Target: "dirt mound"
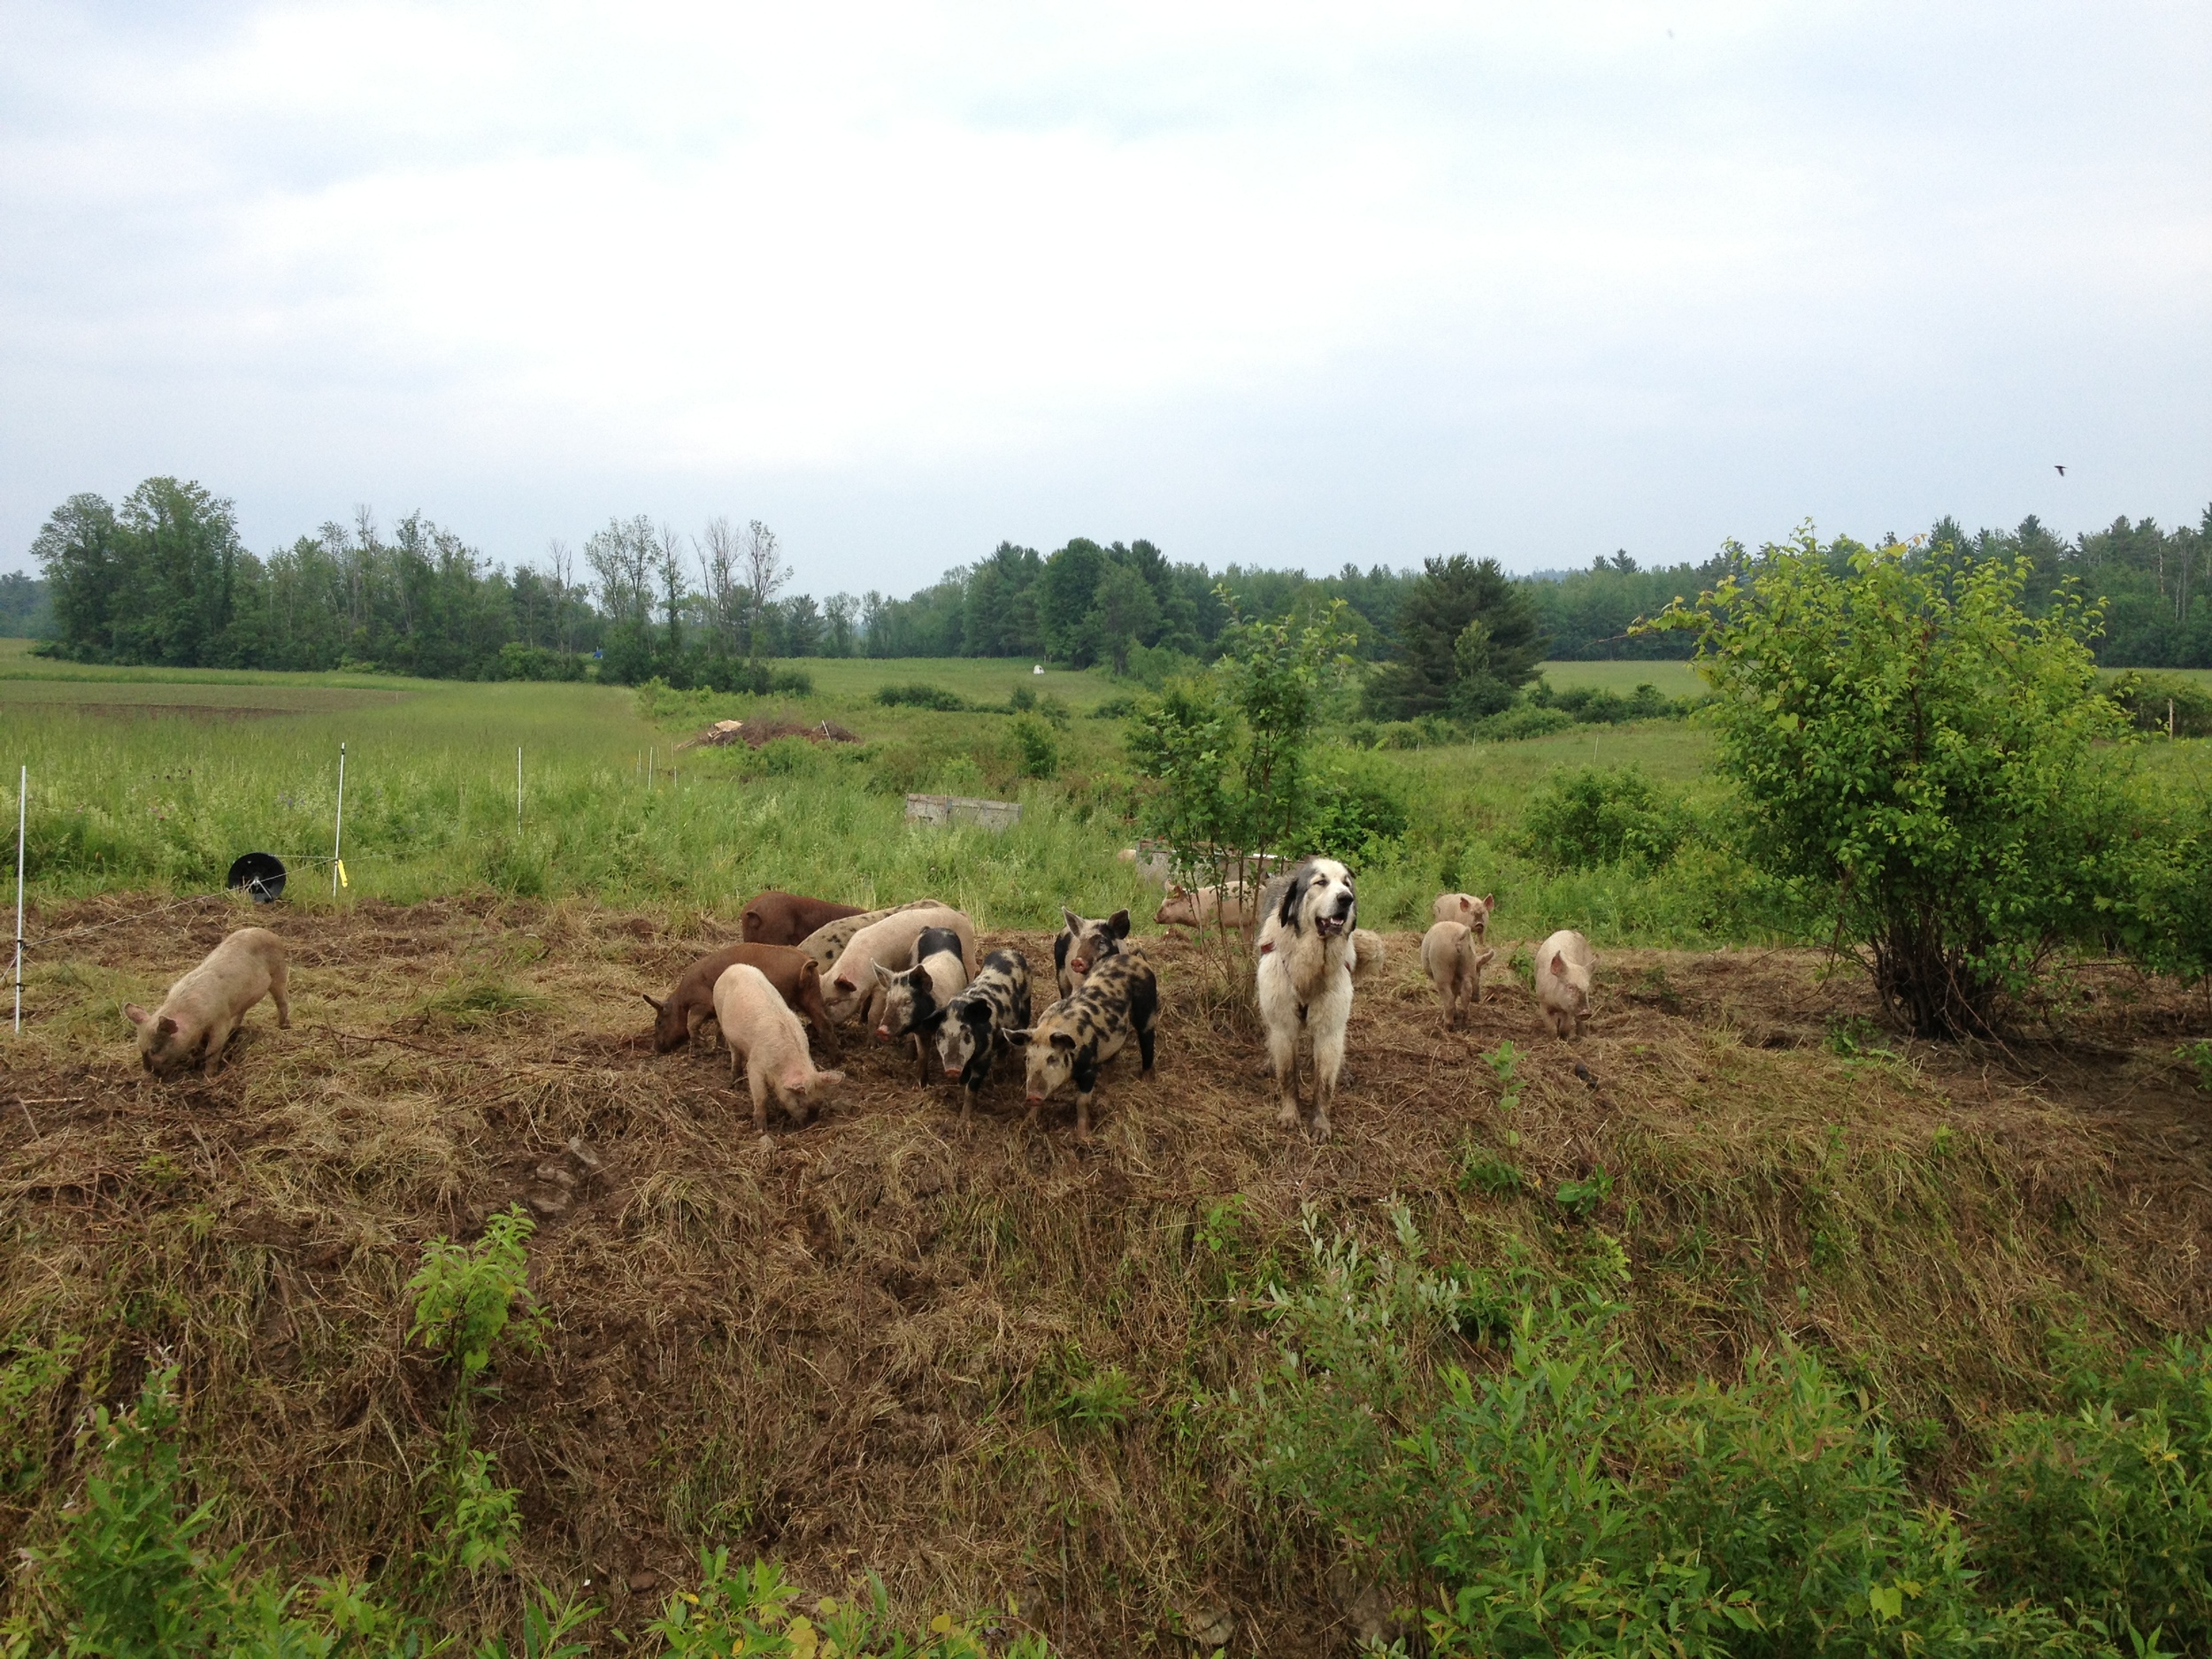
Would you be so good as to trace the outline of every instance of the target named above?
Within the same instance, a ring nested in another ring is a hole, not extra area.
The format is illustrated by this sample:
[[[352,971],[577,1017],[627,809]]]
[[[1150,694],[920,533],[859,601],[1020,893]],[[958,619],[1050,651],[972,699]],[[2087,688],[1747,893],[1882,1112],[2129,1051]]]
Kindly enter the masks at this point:
[[[246,917],[221,901],[158,914],[124,896],[51,911],[34,933],[108,922],[40,959],[0,1100],[0,1330],[87,1338],[48,1421],[53,1466],[39,1489],[0,1502],[0,1550],[29,1542],[70,1486],[69,1427],[90,1402],[124,1399],[158,1352],[182,1364],[196,1477],[224,1501],[224,1532],[301,1571],[369,1571],[416,1548],[450,1378],[405,1341],[407,1281],[422,1242],[521,1202],[539,1218],[531,1278],[555,1325],[545,1355],[503,1365],[477,1438],[524,1495],[526,1565],[637,1626],[629,1578],[687,1583],[702,1541],[782,1557],[818,1591],[872,1568],[907,1609],[1018,1602],[1024,1617],[1075,1654],[1179,1653],[1226,1608],[1242,1651],[1330,1653],[1348,1645],[1332,1559],[1236,1478],[1239,1399],[1276,1359],[1260,1296],[1303,1257],[1306,1223],[1388,1245],[1392,1200],[1410,1203],[1435,1260],[1494,1263],[1509,1249],[1566,1272],[1615,1240],[1632,1276],[1629,1356],[1656,1375],[1733,1374],[1750,1347],[1786,1338],[1818,1347],[1925,1434],[1927,1480],[2001,1409],[2048,1398],[2044,1329],[2077,1315],[2138,1337],[2212,1319],[2206,1111],[2171,1050],[2211,1027],[2202,1002],[2112,965],[2078,971],[2060,1041],[1965,1053],[1884,1038],[1862,982],[1808,952],[1606,953],[1592,1034],[1572,1047],[1543,1038],[1528,994],[1496,974],[1468,1030],[1443,1032],[1408,934],[1357,1002],[1336,1141],[1317,1148],[1277,1130],[1242,983],[1197,944],[1148,937],[1166,995],[1158,1077],[1139,1082],[1133,1056],[1107,1070],[1091,1148],[1072,1145],[1064,1101],[1025,1131],[1018,1079],[1001,1071],[971,1133],[957,1126],[957,1087],[917,1087],[907,1061],[846,1028],[850,1090],[821,1123],[757,1141],[719,1052],[653,1056],[641,1001],[735,926],[488,900],[254,915],[292,947],[294,1029],[257,1009],[229,1069],[211,1081],[158,1086],[137,1068],[119,1005],[155,992]],[[1505,1123],[1487,1051],[1520,1048],[1521,1105]],[[1603,1167],[1610,1195],[1578,1220],[1552,1194]],[[1049,962],[1048,933],[988,932],[980,941]],[[1111,1371],[1127,1381],[1112,1412],[1070,1409]]]
[[[741,743],[757,749],[777,737],[797,736],[815,743],[862,741],[858,735],[838,723],[825,720],[809,725],[774,718],[758,718],[748,721],[727,719],[719,721],[676,746],[679,750],[697,747],[726,747]]]

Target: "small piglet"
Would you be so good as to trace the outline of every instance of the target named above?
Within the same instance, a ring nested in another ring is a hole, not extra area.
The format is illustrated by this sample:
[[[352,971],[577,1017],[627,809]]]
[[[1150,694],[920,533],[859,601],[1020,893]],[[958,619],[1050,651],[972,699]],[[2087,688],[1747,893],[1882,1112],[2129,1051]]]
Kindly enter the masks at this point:
[[[1055,941],[1054,953],[1056,979],[1062,998],[1070,997],[1096,964],[1118,953],[1130,931],[1131,918],[1125,908],[1105,918],[1087,919],[1063,907],[1065,926]]]
[[[880,1015],[881,995],[873,973],[877,964],[894,972],[911,965],[914,945],[926,929],[947,928],[957,934],[964,972],[972,972],[977,964],[972,922],[963,913],[943,907],[899,910],[864,927],[852,937],[825,979],[825,993],[831,1018],[841,1024],[869,1004],[871,1022]]]
[[[927,1045],[935,1039],[948,1006],[966,989],[969,978],[961,955],[961,938],[949,928],[926,928],[915,941],[911,967],[894,973],[879,962],[870,964],[880,1003],[875,1035],[884,1042],[909,1039],[921,1083],[930,1080]]]
[[[1481,1000],[1481,969],[1495,957],[1494,949],[1476,949],[1477,936],[1469,926],[1452,919],[1435,922],[1424,936],[1421,948],[1424,967],[1441,998],[1446,1028],[1460,1024],[1469,1008]]]
[[[247,1012],[265,995],[274,1000],[280,1028],[289,1028],[286,951],[280,938],[265,928],[246,927],[232,933],[171,987],[158,1010],[150,1013],[134,1002],[125,1006],[125,1016],[137,1027],[139,1053],[144,1068],[164,1079],[196,1064],[211,1077],[219,1070],[225,1048]]]
[[[726,969],[715,984],[714,1006],[718,1026],[730,1054],[733,1082],[741,1061],[745,1064],[757,1133],[766,1134],[767,1102],[772,1093],[784,1112],[803,1124],[811,1119],[816,1109],[845,1083],[842,1071],[816,1070],[810,1058],[804,1029],[773,986],[758,969],[741,962]]]
[[[1533,961],[1536,987],[1543,1015],[1555,1033],[1564,1040],[1577,1036],[1588,1016],[1590,990],[1596,959],[1586,937],[1577,931],[1561,930],[1548,937],[1537,949]]]
[[[1487,921],[1495,907],[1494,895],[1475,896],[1463,892],[1440,894],[1432,902],[1432,919],[1439,923],[1451,921],[1466,926],[1471,929],[1479,946],[1485,940]]]
[[[1154,918],[1156,924],[1198,928],[1248,928],[1257,917],[1256,895],[1248,887],[1234,886],[1206,886],[1194,890],[1171,884]]]
[[[939,1030],[938,1048],[946,1077],[959,1079],[964,1087],[962,1121],[969,1120],[978,1094],[988,1080],[996,1055],[1010,1046],[1005,1033],[1030,1025],[1032,1010],[1028,963],[1021,952],[1010,949],[995,950],[985,956],[981,970],[965,990],[949,1004]]]

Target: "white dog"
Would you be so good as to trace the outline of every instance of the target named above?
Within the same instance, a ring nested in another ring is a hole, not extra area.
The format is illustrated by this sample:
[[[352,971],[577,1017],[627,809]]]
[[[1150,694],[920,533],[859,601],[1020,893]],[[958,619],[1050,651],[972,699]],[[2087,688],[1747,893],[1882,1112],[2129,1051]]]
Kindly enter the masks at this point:
[[[1356,957],[1355,885],[1346,866],[1332,859],[1312,857],[1270,882],[1264,894],[1257,945],[1256,994],[1279,1096],[1279,1120],[1285,1128],[1299,1127],[1298,1052],[1302,1035],[1310,1035],[1314,1064],[1313,1136],[1325,1141],[1330,1133],[1329,1109],[1343,1063]]]

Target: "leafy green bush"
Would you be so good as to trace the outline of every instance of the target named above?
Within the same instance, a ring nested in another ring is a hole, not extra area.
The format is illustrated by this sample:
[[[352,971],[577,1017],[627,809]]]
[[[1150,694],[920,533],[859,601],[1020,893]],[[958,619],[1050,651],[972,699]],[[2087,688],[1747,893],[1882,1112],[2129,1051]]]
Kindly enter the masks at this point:
[[[1329,1527],[1364,1569],[1426,1605],[1427,1651],[1435,1655],[1910,1655],[1958,1652],[2098,1655],[2166,1651],[2151,1632],[2197,1593],[2179,1581],[2205,1560],[2196,1509],[2177,1523],[2170,1505],[2144,1504],[2131,1530],[2085,1528],[2108,1551],[2076,1573],[2089,1593],[2062,1606],[2026,1558],[2003,1585],[1984,1580],[1975,1562],[1998,1528],[2031,1545],[2039,1533],[1998,1515],[1964,1530],[1943,1509],[1921,1507],[1907,1486],[1900,1443],[1878,1413],[1802,1350],[1753,1356],[1740,1381],[1665,1391],[1641,1387],[1608,1331],[1618,1307],[1588,1287],[1538,1295],[1525,1267],[1500,1277],[1417,1266],[1423,1245],[1402,1207],[1394,1216],[1402,1257],[1313,1237],[1306,1282],[1270,1291],[1284,1354],[1251,1418],[1255,1474],[1263,1491],[1295,1502]],[[2122,1502],[2093,1489],[2096,1472],[2135,1455],[2140,1486],[2175,1478],[2138,1442],[2085,1468],[2070,1501],[2116,1509]],[[1458,1363],[1452,1345],[1474,1334],[1505,1350],[1479,1368]],[[2131,1570],[2142,1591],[2131,1601],[2111,1593],[2108,1578]]]
[[[1904,549],[1852,552],[1839,569],[1808,531],[1791,547],[1767,549],[1743,581],[1732,575],[1690,607],[1671,606],[1656,626],[1699,631],[1699,664],[1719,694],[1711,706],[1722,772],[1736,784],[1750,863],[1793,887],[1834,936],[1863,950],[1883,1002],[1920,1036],[1988,1032],[1998,996],[2024,989],[2054,944],[2101,931],[2094,900],[2118,888],[2114,849],[2128,839],[2123,803],[2097,748],[2124,729],[2118,710],[2100,694],[2086,641],[2098,618],[2065,588],[2043,615],[2031,617],[2019,603],[2030,566],[1971,560],[1909,561]]]
[[[1060,748],[1052,726],[1034,714],[1018,714],[1011,721],[1010,731],[1018,753],[1017,775],[1025,778],[1050,779],[1057,775],[1061,762]]]
[[[503,1334],[530,1353],[542,1350],[544,1316],[528,1293],[526,1243],[535,1225],[518,1205],[489,1219],[482,1238],[472,1247],[438,1237],[424,1246],[420,1265],[406,1288],[414,1299],[414,1317],[407,1335],[457,1363],[465,1381],[472,1380],[489,1364]]]
[[[2165,1644],[2193,1654],[2212,1651],[2212,1347],[2174,1339],[2160,1350],[2131,1356],[2114,1377],[2078,1375],[2082,1408],[2077,1415],[2023,1414],[2008,1419],[1996,1436],[1994,1456],[1962,1497],[1969,1526],[1996,1594],[2055,1602],[2113,1628],[2159,1629]]]
[[[926,683],[918,682],[907,684],[887,684],[877,688],[874,700],[883,706],[903,706],[952,712],[967,710],[971,706],[965,698],[949,689]]]
[[[1406,834],[1410,820],[1399,778],[1393,772],[1361,765],[1326,762],[1316,768],[1308,784],[1305,818],[1297,845],[1300,850],[1327,854],[1356,867],[1384,855]]]
[[[1680,802],[1662,790],[1637,765],[1611,769],[1584,767],[1554,772],[1529,796],[1517,844],[1539,865],[1549,871],[1594,869],[1627,861],[1652,868],[1666,864],[1688,834],[1689,820]]]
[[[2151,672],[2131,669],[2117,674],[2101,687],[2104,694],[2121,708],[2131,726],[2140,731],[2182,737],[2212,736],[2212,688],[2182,675]]]
[[[74,1335],[62,1335],[49,1346],[27,1340],[19,1343],[0,1370],[0,1496],[30,1491],[42,1479],[53,1433],[49,1417],[53,1397],[83,1342]]]
[[[1480,741],[1519,741],[1552,735],[1571,728],[1576,723],[1572,716],[1563,710],[1521,703],[1477,721],[1469,729],[1471,736]]]

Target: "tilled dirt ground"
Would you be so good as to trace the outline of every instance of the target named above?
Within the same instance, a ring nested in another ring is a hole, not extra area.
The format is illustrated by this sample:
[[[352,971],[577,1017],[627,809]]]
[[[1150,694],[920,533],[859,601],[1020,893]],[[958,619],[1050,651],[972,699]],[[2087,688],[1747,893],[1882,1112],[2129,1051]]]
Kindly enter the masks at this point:
[[[2212,1319],[2199,1253],[2212,1241],[2207,1097],[2176,1047],[2212,1032],[2205,999],[2111,964],[2077,965],[2030,1036],[1969,1051],[1886,1036],[1861,974],[1803,951],[1605,952],[1591,1032],[1573,1045],[1551,1039],[1515,979],[1497,972],[1467,1029],[1444,1031],[1408,934],[1357,1002],[1334,1141],[1318,1147],[1277,1129],[1240,963],[1213,946],[1148,936],[1166,999],[1157,1075],[1140,1081],[1133,1052],[1107,1069],[1090,1147],[1074,1146],[1065,1100],[1030,1132],[1011,1062],[963,1132],[956,1086],[918,1086],[910,1062],[846,1028],[847,1090],[821,1121],[759,1137],[718,1050],[652,1055],[642,1001],[734,930],[718,918],[483,901],[309,911],[123,898],[64,906],[35,919],[25,1025],[0,1081],[0,1332],[88,1339],[52,1413],[46,1485],[0,1505],[0,1548],[20,1544],[73,1479],[69,1429],[89,1402],[126,1398],[150,1363],[182,1365],[199,1478],[227,1498],[226,1527],[298,1571],[380,1571],[414,1548],[451,1380],[406,1339],[406,1281],[422,1244],[519,1202],[537,1218],[531,1283],[552,1320],[546,1352],[503,1361],[477,1433],[525,1496],[526,1568],[597,1597],[631,1630],[707,1542],[782,1557],[816,1590],[872,1569],[913,1608],[1006,1604],[1075,1653],[1118,1654],[1232,1627],[1243,1651],[1341,1652],[1356,1606],[1328,1550],[1240,1480],[1229,1399],[1272,1351],[1251,1296],[1270,1275],[1294,1271],[1309,1225],[1386,1240],[1392,1200],[1425,1216],[1432,1251],[1477,1263],[1509,1240],[1568,1271],[1596,1227],[1620,1240],[1635,1276],[1629,1351],[1652,1375],[1731,1374],[1755,1342],[1811,1342],[1954,1440],[2045,1390],[2042,1328],[2071,1316],[2136,1339]],[[217,1077],[163,1085],[140,1071],[122,1015],[249,920],[280,933],[293,961],[293,1029],[262,1006]],[[1118,1424],[1073,1424],[1055,1402],[1109,1368],[1133,1389]],[[1616,1185],[1578,1231],[1549,1195],[1602,1167]],[[1511,1161],[1524,1188],[1501,1194],[1465,1180],[1471,1148]],[[1486,1052],[1523,1050],[1510,1124]],[[1049,934],[987,933],[981,943],[1020,947],[1046,982]],[[479,1610],[496,1617],[513,1588],[490,1584]]]

